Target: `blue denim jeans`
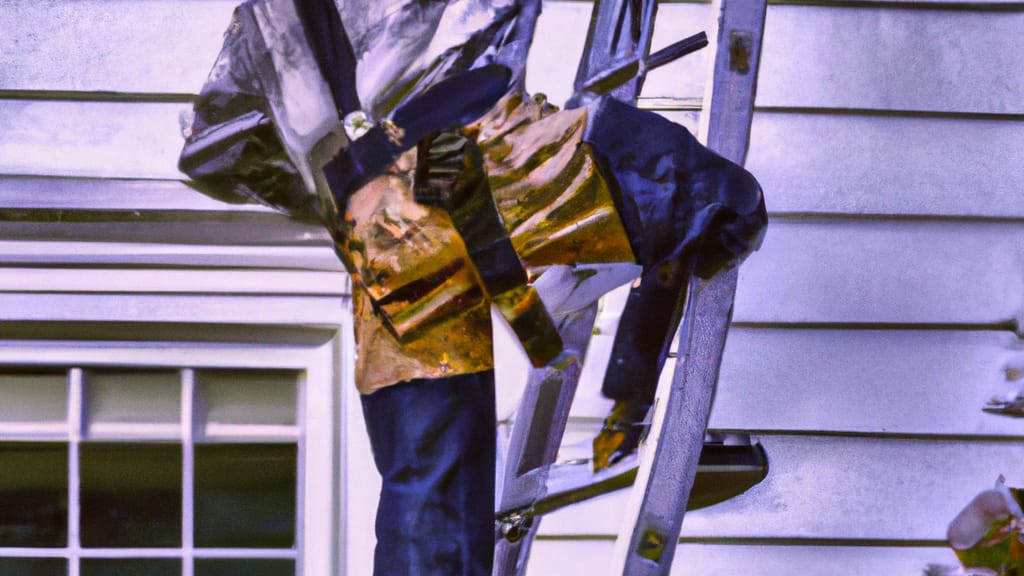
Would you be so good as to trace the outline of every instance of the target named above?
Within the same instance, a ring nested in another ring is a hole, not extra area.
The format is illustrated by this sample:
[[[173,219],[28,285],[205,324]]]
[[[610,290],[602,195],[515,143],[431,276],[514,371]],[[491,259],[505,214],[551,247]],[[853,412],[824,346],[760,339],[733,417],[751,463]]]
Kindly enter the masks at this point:
[[[419,379],[384,388],[362,398],[364,414],[376,465],[383,481],[376,522],[375,576],[489,576],[492,570],[494,545],[495,411],[494,372],[483,372],[437,379]]]

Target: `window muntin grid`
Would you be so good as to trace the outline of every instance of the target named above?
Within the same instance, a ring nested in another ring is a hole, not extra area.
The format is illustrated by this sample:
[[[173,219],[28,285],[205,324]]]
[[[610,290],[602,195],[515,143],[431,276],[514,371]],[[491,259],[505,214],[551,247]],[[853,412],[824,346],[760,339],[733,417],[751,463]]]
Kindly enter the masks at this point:
[[[8,475],[22,480],[21,493],[34,489],[53,501],[54,515],[66,520],[61,524],[50,520],[36,530],[35,538],[4,538],[5,515],[0,515],[0,575],[106,576],[111,575],[213,574],[212,570],[271,575],[300,573],[303,437],[300,432],[303,379],[296,370],[88,369],[51,370],[2,368],[0,376],[0,462],[31,467],[37,473]],[[198,517],[206,522],[229,509],[231,500],[247,512],[241,514],[249,523],[233,523],[249,531],[239,536],[223,529],[211,540],[196,523]],[[212,483],[196,474],[211,474]],[[265,498],[278,505],[266,506]],[[232,480],[234,472],[245,474]]]

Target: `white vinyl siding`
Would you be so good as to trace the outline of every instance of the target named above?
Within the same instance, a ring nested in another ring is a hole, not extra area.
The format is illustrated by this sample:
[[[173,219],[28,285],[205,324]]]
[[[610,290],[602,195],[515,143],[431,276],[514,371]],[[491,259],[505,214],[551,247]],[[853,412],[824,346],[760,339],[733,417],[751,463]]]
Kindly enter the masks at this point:
[[[765,446],[772,469],[767,479],[744,496],[686,515],[674,575],[920,575],[927,564],[956,562],[943,541],[947,523],[970,498],[1004,473],[1011,485],[1024,486],[1024,421],[981,413],[983,402],[1012,388],[1005,367],[1020,357],[1024,296],[1024,70],[1020,64],[1024,11],[1018,2],[838,1],[774,3],[769,5],[747,167],[761,180],[772,219],[764,247],[741,268],[736,308],[710,427],[750,435]],[[235,0],[6,0],[0,12],[0,357],[5,365],[278,369],[306,371],[308,386],[306,433],[324,434],[326,460],[306,458],[305,575],[340,575],[336,560],[354,576],[367,574],[372,549],[375,478],[350,380],[351,342],[343,303],[349,287],[324,233],[315,226],[290,222],[261,207],[216,203],[178,182],[179,120],[213,63]],[[529,574],[603,573],[626,495],[618,493],[544,518]],[[559,104],[568,96],[589,19],[589,1],[546,1],[527,84]],[[651,74],[639,103],[696,130],[709,55],[704,50]],[[566,440],[585,447],[608,407],[597,389],[614,330],[616,305],[606,302]],[[654,49],[713,25],[708,3],[666,2],[660,5]],[[1,434],[64,430],[44,400],[13,416],[0,404]]]
[[[764,246],[741,267],[734,317],[710,422],[711,430],[752,435],[767,451],[771,471],[765,481],[740,497],[685,516],[673,575],[921,575],[927,565],[957,563],[944,538],[947,524],[972,497],[1005,473],[1011,485],[1024,485],[1024,421],[982,413],[986,400],[1021,388],[1006,368],[1020,362],[1023,346],[1019,337],[1024,314],[1024,80],[1019,61],[1024,12],[1017,4],[799,2],[769,4],[747,166],[762,182],[771,219]],[[605,573],[627,498],[618,493],[545,517],[532,557],[530,574]],[[586,447],[608,406],[596,389],[610,350],[617,306],[607,302],[566,437],[569,446]],[[639,102],[669,115],[693,112],[693,95],[702,93],[703,70],[665,79],[653,73]],[[707,4],[661,4],[658,17],[672,39],[692,33],[695,17],[711,23]]]

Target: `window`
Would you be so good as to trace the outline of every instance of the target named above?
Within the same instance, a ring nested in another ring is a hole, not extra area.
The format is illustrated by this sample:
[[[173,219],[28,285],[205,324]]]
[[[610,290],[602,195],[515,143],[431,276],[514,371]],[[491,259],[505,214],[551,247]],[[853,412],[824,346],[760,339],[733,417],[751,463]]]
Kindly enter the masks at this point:
[[[212,343],[204,350],[160,350],[156,345],[143,346],[141,364],[139,350],[104,347],[105,356],[131,358],[131,364],[6,364],[0,350],[0,531],[0,576],[284,576],[333,573],[338,512],[333,449],[338,430],[332,402],[335,387],[330,366],[311,366],[309,353],[299,363],[290,351],[224,351]],[[317,395],[315,422],[310,423],[307,399],[311,387]],[[185,366],[180,361],[191,356],[210,363]],[[328,534],[305,542],[306,530]],[[312,439],[315,464],[310,464],[306,446]],[[330,354],[317,357],[330,363]],[[311,494],[318,502],[306,504]],[[52,350],[40,350],[52,359]]]

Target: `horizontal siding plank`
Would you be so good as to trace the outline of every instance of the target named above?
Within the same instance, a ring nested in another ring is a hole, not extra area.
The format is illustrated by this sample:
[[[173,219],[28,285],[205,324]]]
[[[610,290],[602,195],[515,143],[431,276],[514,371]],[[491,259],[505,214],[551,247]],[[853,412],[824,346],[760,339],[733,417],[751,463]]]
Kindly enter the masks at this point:
[[[0,239],[5,241],[24,240],[176,243],[187,244],[284,245],[304,244],[323,245],[329,240],[324,228],[303,225],[276,214],[225,212],[175,214],[161,213],[34,211],[28,212],[0,209]]]
[[[0,177],[0,240],[48,240],[199,244],[278,245],[295,244],[328,245],[328,232],[320,225],[292,220],[266,206],[248,203],[229,204],[209,197],[176,180],[109,180],[93,178]]]
[[[755,574],[759,576],[792,576],[796,574],[812,574],[816,576],[921,576],[927,564],[958,565],[953,549],[941,547],[814,546],[790,545],[753,545],[679,544],[676,550],[671,572],[672,576],[735,576],[741,574]],[[548,540],[541,538],[532,545],[527,576],[544,576],[556,574],[590,574],[603,576],[607,574],[607,564],[611,558],[614,542],[597,540],[572,541],[560,540]]]
[[[214,367],[255,369],[259,368],[304,370],[310,366],[310,350],[292,347],[270,346],[225,342],[218,346],[200,345],[183,345],[169,346],[164,342],[136,342],[122,341],[97,343],[85,342],[64,342],[59,346],[47,346],[34,342],[5,341],[0,341],[0,366],[75,366],[84,367],[97,366],[106,367],[127,366],[180,368],[185,367],[201,368]]]
[[[167,294],[251,294],[340,296],[347,294],[348,276],[341,272],[259,270],[185,270],[163,269],[150,270],[83,268],[0,268],[0,292]]]
[[[177,159],[184,143],[179,124],[179,115],[192,107],[185,103],[157,103],[0,100],[0,123],[5,129],[0,135],[0,174],[114,178],[180,179],[185,177],[177,170]]]
[[[987,11],[910,9],[887,6],[776,6],[771,7],[767,13],[757,106],[872,109],[1004,114],[1024,114],[1024,69],[1020,65],[1019,37],[1024,25],[1024,11]]]
[[[859,331],[802,331],[739,329],[730,334],[710,426],[719,429],[789,430],[861,433],[1008,436],[1024,438],[1024,421],[985,413],[981,409],[990,398],[1019,389],[1020,384],[1007,382],[1005,370],[1008,362],[1022,357],[1021,342],[1011,333],[989,332]]]
[[[138,94],[192,94],[199,90],[221,46],[223,31],[227,28],[236,0],[154,0],[140,3],[123,0],[78,0],[71,2],[41,4],[31,0],[7,1],[0,16],[0,29],[11,32],[0,39],[0,89],[26,91],[116,92]],[[528,65],[530,90],[547,94],[552,102],[561,105],[571,94],[573,80],[586,35],[592,5],[584,2],[546,2],[538,24],[537,35]],[[652,73],[644,94],[653,97],[700,97],[703,89],[705,57],[702,52],[668,65]],[[708,4],[667,4],[660,8],[652,46],[657,49],[710,26]]]
[[[31,241],[0,241],[0,265],[11,266],[39,265],[76,266],[143,266],[197,268],[221,267],[234,268],[275,268],[305,270],[342,271],[343,267],[330,246],[259,246],[191,245],[147,243],[89,242]]]
[[[0,90],[147,93],[196,93],[205,79],[220,48],[237,0],[77,0],[70,2],[39,2],[35,0],[5,0],[0,15],[0,30],[6,31],[0,38]]]
[[[231,324],[255,325],[274,324],[297,324],[313,326],[330,326],[340,323],[345,313],[342,296],[260,296],[244,295],[234,296],[140,294],[64,294],[42,293],[0,293],[0,322],[125,322]]]
[[[988,399],[1018,390],[1021,384],[1006,381],[1007,364],[1024,360],[1021,342],[1012,333],[992,332],[757,329],[739,326],[730,330],[709,426],[715,430],[860,434],[996,436],[1024,438],[1024,421],[981,412]],[[599,388],[610,353],[612,335],[595,336],[571,416],[595,422],[607,415],[609,402],[601,397]],[[580,423],[579,442],[595,431],[593,427]],[[671,363],[663,377],[671,377]]]
[[[753,119],[747,167],[763,185],[769,210],[776,212],[967,216],[1011,218],[1024,218],[1024,128],[1024,121],[786,113],[757,112]]]
[[[839,220],[775,220],[771,222],[762,248],[741,266],[734,319],[739,322],[773,323],[1004,324],[1020,321],[1024,301],[1024,223]]]
[[[180,180],[118,180],[74,178],[0,176],[0,206],[6,209],[81,210],[85,211],[101,209],[108,211],[169,212],[224,212],[273,213],[270,207],[249,203],[227,203],[198,192]]]
[[[0,331],[6,341],[17,343],[48,341],[59,341],[63,345],[84,342],[128,342],[142,346],[149,342],[174,342],[205,343],[213,350],[227,343],[239,343],[265,347],[271,346],[317,347],[326,343],[337,335],[339,326],[332,323],[312,324],[295,322],[285,317],[277,322],[223,324],[205,323],[199,320],[188,321],[152,322],[134,320],[124,321],[46,321],[4,322]],[[99,359],[101,355],[92,355],[88,363],[110,364]],[[138,362],[133,356],[129,361],[122,357],[120,364]],[[27,359],[18,359],[21,365],[30,364]]]
[[[766,479],[744,494],[713,506],[686,514],[681,538],[777,538],[834,540],[944,541],[947,525],[977,493],[992,486],[999,474],[1005,474],[1009,486],[1024,486],[1024,445],[1017,443],[775,436],[759,438],[769,458],[770,470]],[[618,532],[628,494],[623,491],[585,502],[546,516],[540,527],[541,534],[555,536],[612,536]]]

